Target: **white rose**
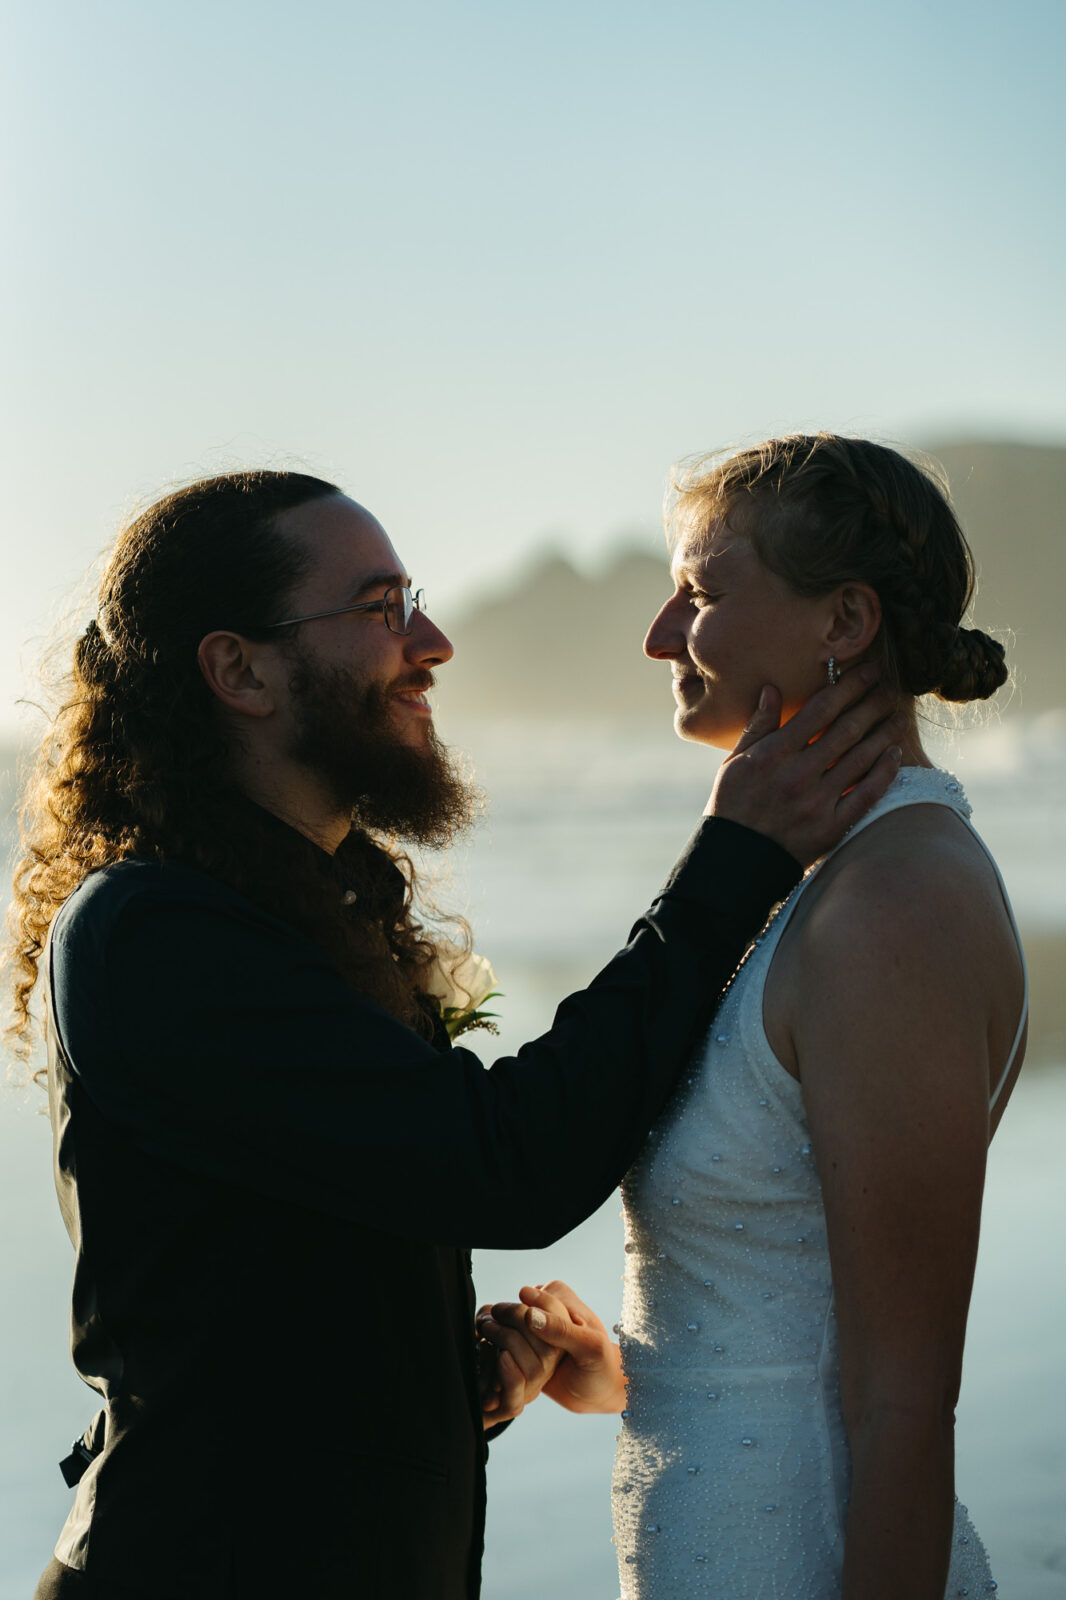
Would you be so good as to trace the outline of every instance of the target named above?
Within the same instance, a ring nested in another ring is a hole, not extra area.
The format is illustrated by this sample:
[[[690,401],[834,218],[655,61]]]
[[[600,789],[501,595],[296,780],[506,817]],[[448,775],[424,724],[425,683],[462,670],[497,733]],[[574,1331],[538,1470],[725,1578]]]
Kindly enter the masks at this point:
[[[425,990],[440,1001],[442,1011],[451,1008],[461,1012],[475,1011],[497,986],[497,978],[491,963],[485,958],[471,951],[465,951],[450,941],[440,940],[437,944],[437,958],[429,973]]]

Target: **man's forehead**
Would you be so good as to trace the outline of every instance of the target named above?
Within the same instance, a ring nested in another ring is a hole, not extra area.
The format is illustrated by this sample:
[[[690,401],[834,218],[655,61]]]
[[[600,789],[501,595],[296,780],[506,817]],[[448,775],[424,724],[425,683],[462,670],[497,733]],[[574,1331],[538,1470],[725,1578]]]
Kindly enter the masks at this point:
[[[308,503],[281,514],[276,523],[278,529],[307,547],[313,559],[307,582],[331,581],[347,590],[379,577],[394,582],[406,582],[406,572],[385,530],[369,510],[345,496],[337,495]]]
[[[275,526],[289,536],[317,550],[340,546],[354,549],[365,545],[370,549],[389,542],[385,530],[369,510],[346,496],[337,494],[311,500],[280,513],[275,520]]]

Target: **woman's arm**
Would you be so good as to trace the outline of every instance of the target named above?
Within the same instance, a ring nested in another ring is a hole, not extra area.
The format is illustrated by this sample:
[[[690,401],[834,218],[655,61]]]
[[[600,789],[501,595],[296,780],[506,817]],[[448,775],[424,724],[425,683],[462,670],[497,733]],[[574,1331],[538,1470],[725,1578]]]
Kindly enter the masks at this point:
[[[792,1038],[824,1195],[838,1319],[843,1405],[853,1469],[844,1565],[843,1600],[942,1600],[948,1572],[952,1523],[954,1414],[977,1244],[988,1135],[989,1033],[994,1007],[1004,998],[1004,948],[971,858],[961,858],[951,839],[934,849],[902,850],[891,830],[884,846],[872,844],[836,876],[803,926],[793,967],[803,975],[792,1011]]]

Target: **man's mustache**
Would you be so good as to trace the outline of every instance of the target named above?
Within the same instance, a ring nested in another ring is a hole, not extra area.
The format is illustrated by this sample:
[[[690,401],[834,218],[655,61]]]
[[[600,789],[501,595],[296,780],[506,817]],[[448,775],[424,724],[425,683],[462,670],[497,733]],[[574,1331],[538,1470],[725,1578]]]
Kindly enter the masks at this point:
[[[395,680],[392,687],[392,692],[408,689],[427,691],[435,686],[435,679],[429,669],[417,669],[406,677]]]

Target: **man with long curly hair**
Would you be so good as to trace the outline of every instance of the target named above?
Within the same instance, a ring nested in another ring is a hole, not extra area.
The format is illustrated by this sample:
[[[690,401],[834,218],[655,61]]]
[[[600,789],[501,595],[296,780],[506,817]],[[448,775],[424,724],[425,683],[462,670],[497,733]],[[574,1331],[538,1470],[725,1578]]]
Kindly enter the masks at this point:
[[[748,939],[801,873],[887,785],[895,768],[884,704],[856,672],[781,729],[772,690],[721,776],[709,817],[624,949],[587,990],[563,1003],[551,1032],[487,1072],[466,1049],[451,1049],[435,993],[443,948],[416,907],[414,874],[399,842],[445,844],[472,815],[473,796],[435,737],[426,692],[451,653],[379,523],[330,484],[295,473],[245,472],[198,482],[153,505],[120,535],[28,797],[14,911],[16,1032],[29,1050],[31,992],[42,979],[58,1194],[75,1252],[72,1359],[105,1406],[63,1466],[76,1500],[37,1592],[41,1600],[226,1600],[261,1595],[466,1600],[477,1594],[484,1510],[484,1424],[514,1415],[543,1378],[501,1358],[478,1389],[469,1246],[542,1246],[575,1226],[609,1195],[659,1109]]]

